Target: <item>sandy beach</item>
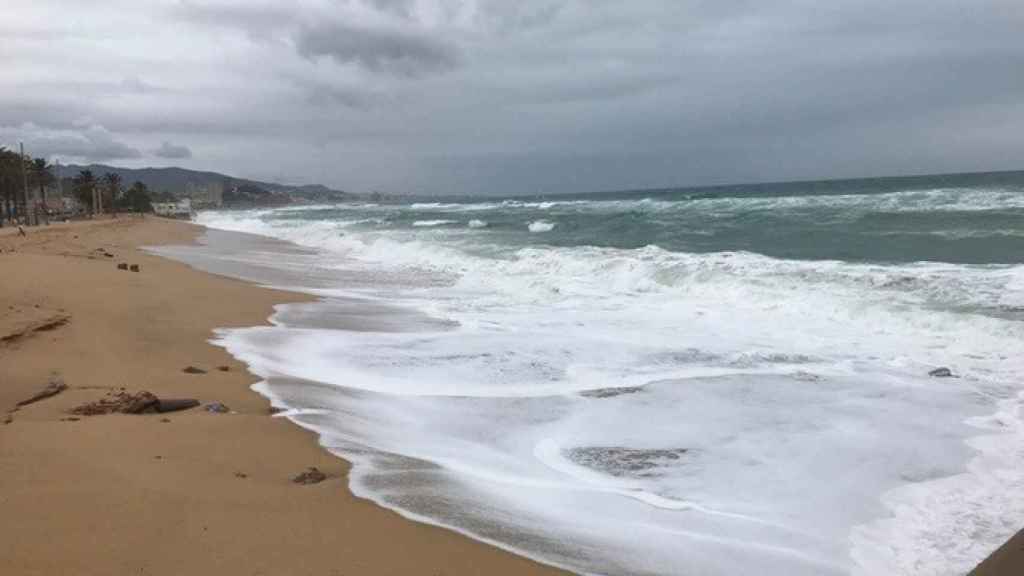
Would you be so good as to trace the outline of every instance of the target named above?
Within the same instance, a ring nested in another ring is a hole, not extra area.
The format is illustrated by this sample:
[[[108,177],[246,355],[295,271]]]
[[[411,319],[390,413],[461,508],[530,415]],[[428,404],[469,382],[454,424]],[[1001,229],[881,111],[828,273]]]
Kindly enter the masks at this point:
[[[0,231],[0,366],[0,494],[0,572],[7,574],[246,574],[433,574],[554,574],[558,571],[445,530],[415,523],[351,495],[346,486],[347,464],[319,447],[313,435],[270,413],[268,402],[248,388],[256,379],[222,349],[208,343],[214,328],[262,325],[276,303],[301,301],[309,296],[260,288],[234,279],[207,274],[140,250],[141,246],[190,243],[202,229],[189,223],[151,218],[123,218],[29,229],[25,238],[8,228]],[[213,414],[201,408],[167,414],[76,416],[70,410],[123,389],[128,392],[148,391],[162,398],[196,398],[204,404],[219,402],[231,408],[228,414]],[[973,572],[978,576],[1016,575],[1023,571],[1020,533]],[[55,396],[16,409],[17,404],[42,390],[49,382],[62,382],[69,387]],[[290,479],[312,465],[328,475],[326,482],[299,486]],[[120,263],[139,265],[139,273],[117,269]],[[185,373],[190,365],[205,373]]]
[[[144,252],[139,246],[190,242],[201,229],[181,221],[123,218],[34,228],[23,238],[10,229],[0,230],[0,366],[0,417],[8,421],[0,429],[0,572],[13,575],[58,574],[210,574],[239,575],[275,574],[360,575],[389,574],[553,574],[557,571],[442,529],[414,523],[351,495],[346,488],[346,463],[321,449],[311,434],[269,413],[268,402],[248,388],[256,379],[220,348],[207,343],[214,328],[264,324],[274,304],[306,298],[200,272]],[[226,404],[232,412],[218,415],[199,408],[167,414],[72,416],[68,410],[122,389],[128,392],[148,391],[162,398],[189,398]],[[50,381],[63,381],[69,388],[55,396],[14,410],[17,403],[41,391]],[[313,485],[297,485],[290,479],[312,465],[329,475],[326,481]],[[140,265],[140,272],[118,270],[119,263]],[[190,365],[206,371],[196,375],[182,371]]]

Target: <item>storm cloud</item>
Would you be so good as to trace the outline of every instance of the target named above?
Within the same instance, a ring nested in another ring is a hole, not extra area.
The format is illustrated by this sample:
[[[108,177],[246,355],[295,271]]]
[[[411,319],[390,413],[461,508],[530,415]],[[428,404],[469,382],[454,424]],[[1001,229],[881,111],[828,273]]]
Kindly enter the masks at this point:
[[[18,126],[0,126],[0,142],[7,142],[13,149],[15,142],[24,143],[29,153],[68,157],[92,161],[103,161],[135,159],[143,156],[139,150],[121,141],[112,133],[103,126],[94,124],[85,126],[61,129],[51,129],[38,126],[31,123],[25,123]]]
[[[350,2],[242,0],[83,3],[71,0],[44,3],[11,0],[0,25],[0,146],[24,141],[32,153],[71,160],[114,160],[128,165],[175,164],[257,178],[321,183],[358,191],[503,194],[567,192],[768,180],[1022,168],[1024,161],[1024,44],[1019,38],[1024,16],[1018,1],[882,0],[820,2],[541,0],[354,0]],[[193,155],[169,143],[189,141]]]
[[[177,145],[164,141],[158,148],[153,151],[153,155],[160,158],[173,159],[186,159],[192,157],[192,152],[187,146]]]
[[[355,63],[375,72],[393,72],[411,76],[453,68],[457,62],[457,51],[441,39],[398,30],[366,29],[340,25],[310,27],[301,31],[297,38],[297,48],[300,54],[309,57],[328,56],[340,63]]]

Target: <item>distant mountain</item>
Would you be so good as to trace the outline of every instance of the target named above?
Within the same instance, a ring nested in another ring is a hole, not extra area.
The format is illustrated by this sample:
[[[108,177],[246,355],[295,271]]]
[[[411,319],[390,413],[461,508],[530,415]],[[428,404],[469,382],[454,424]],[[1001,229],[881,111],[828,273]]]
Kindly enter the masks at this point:
[[[70,177],[82,170],[90,170],[98,177],[108,172],[118,174],[126,187],[138,180],[155,192],[167,192],[177,196],[184,193],[188,185],[201,186],[213,183],[223,183],[226,190],[240,186],[256,187],[270,192],[289,195],[293,198],[314,201],[327,201],[351,198],[350,194],[318,184],[308,185],[291,185],[238,178],[215,172],[190,170],[178,167],[154,168],[125,168],[99,164],[80,165],[70,164],[61,167],[61,177]]]

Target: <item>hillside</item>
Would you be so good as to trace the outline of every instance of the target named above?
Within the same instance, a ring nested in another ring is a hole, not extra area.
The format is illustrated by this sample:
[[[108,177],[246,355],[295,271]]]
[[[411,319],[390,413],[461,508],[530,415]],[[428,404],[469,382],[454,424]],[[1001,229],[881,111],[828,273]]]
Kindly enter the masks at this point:
[[[144,183],[150,190],[180,195],[188,184],[201,185],[217,182],[224,183],[226,189],[238,186],[255,187],[269,192],[284,193],[294,198],[315,201],[343,200],[351,197],[348,193],[317,184],[305,185],[291,185],[238,178],[215,172],[190,170],[178,167],[152,168],[125,168],[99,164],[80,165],[70,164],[61,167],[62,176],[69,177],[83,170],[89,169],[98,176],[109,172],[118,174],[126,185],[136,181]]]

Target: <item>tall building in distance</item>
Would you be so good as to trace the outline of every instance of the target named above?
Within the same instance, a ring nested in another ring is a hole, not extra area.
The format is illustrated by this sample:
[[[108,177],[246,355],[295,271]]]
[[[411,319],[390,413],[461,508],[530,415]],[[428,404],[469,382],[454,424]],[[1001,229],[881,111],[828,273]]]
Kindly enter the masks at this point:
[[[203,183],[189,182],[186,184],[184,196],[190,199],[193,209],[216,208],[221,207],[223,202],[224,183],[219,181],[212,181]]]

